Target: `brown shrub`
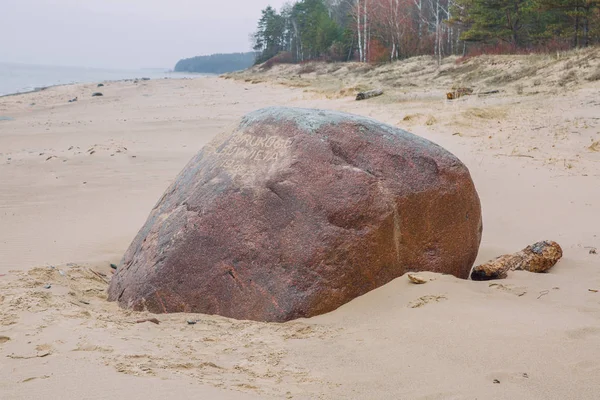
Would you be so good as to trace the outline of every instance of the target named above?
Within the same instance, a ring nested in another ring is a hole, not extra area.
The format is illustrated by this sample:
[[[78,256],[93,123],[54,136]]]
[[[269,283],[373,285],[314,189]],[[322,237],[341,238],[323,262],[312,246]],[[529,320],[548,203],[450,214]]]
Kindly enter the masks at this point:
[[[317,69],[315,64],[313,63],[307,63],[302,65],[298,72],[298,74],[308,74],[316,71]]]
[[[586,76],[586,80],[591,81],[596,81],[600,80],[600,65],[599,65],[594,72],[592,72],[587,78]]]
[[[265,71],[270,69],[277,64],[289,64],[294,63],[294,59],[292,53],[288,52],[281,52],[276,55],[265,62],[260,67],[261,71]]]

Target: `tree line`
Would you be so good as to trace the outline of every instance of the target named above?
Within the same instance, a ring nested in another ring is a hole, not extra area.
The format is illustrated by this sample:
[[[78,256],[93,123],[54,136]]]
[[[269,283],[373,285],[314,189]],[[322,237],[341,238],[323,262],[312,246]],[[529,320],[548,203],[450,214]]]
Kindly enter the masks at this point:
[[[469,51],[494,52],[504,53],[537,50],[553,50],[587,46],[600,42],[600,0],[298,0],[284,6],[278,11],[269,6],[263,10],[255,33],[251,35],[252,47],[257,53],[257,64],[276,57],[277,62],[301,62],[309,60],[381,62],[421,55],[435,55],[438,59],[451,54],[464,55]]]

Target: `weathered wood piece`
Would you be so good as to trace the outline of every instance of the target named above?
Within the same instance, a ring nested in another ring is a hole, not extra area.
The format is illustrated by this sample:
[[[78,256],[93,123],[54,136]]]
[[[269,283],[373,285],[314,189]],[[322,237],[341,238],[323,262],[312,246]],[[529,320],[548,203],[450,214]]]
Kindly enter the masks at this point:
[[[428,282],[427,280],[417,275],[411,274],[407,274],[409,281],[415,284],[424,284]]]
[[[473,93],[473,89],[471,88],[460,87],[455,89],[451,92],[446,93],[448,101],[449,100],[457,99],[459,98],[466,95],[470,95]]]
[[[506,278],[508,270],[522,270],[539,273],[545,272],[554,266],[562,256],[562,250],[559,244],[553,241],[541,241],[529,246],[518,252],[513,254],[503,255],[485,263],[475,267],[471,274],[471,280],[481,281]]]
[[[373,97],[379,96],[383,94],[383,90],[379,89],[374,89],[376,90],[372,90],[358,93],[356,97],[356,100],[364,100]]]

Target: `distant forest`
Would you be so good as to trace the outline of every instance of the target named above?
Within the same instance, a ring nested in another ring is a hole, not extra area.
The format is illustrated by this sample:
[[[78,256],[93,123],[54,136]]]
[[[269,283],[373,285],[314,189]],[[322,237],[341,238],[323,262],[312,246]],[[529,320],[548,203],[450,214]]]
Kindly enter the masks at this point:
[[[255,63],[256,56],[256,52],[249,52],[245,53],[217,54],[206,56],[199,56],[181,60],[176,64],[175,69],[176,72],[211,73],[219,74],[247,69]]]
[[[259,54],[256,62],[303,62],[308,60],[382,62],[422,55],[432,55],[439,59],[449,55],[475,55],[485,53],[513,53],[544,52],[577,48],[600,43],[600,0],[296,0],[284,6],[278,11],[269,6],[263,10],[256,31],[252,37],[253,47]]]

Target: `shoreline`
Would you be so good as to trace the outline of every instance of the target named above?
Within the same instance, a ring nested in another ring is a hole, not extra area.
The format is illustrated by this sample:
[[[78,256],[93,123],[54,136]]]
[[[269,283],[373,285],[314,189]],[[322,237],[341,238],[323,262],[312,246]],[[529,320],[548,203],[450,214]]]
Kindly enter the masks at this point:
[[[17,92],[13,92],[4,94],[0,94],[0,98],[36,93],[52,88],[76,85],[96,84],[105,83],[103,84],[112,83],[142,81],[152,80],[171,79],[196,79],[213,76],[214,74],[204,73],[195,73],[175,72],[165,73],[166,74],[180,74],[185,75],[180,77],[165,76],[161,77],[138,77],[134,78],[112,79],[103,80],[83,81],[64,83],[51,84],[51,85],[36,87],[30,90]],[[196,74],[198,76],[189,76]],[[214,76],[221,76],[215,74]]]

